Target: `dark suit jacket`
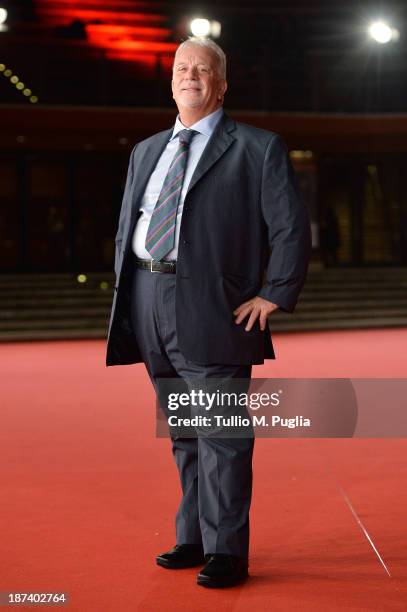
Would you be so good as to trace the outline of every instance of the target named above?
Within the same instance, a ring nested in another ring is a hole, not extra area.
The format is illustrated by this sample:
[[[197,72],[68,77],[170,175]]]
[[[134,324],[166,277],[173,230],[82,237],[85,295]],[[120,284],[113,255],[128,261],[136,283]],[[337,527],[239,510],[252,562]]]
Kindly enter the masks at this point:
[[[243,302],[258,295],[279,305],[282,310],[292,312],[305,279],[310,252],[310,226],[306,208],[299,196],[293,169],[284,142],[278,134],[234,121],[224,113],[208,142],[192,177],[184,203],[178,252],[176,278],[176,324],[179,349],[188,360],[203,364],[260,364],[267,358],[275,358],[269,331],[261,332],[258,320],[250,332],[245,332],[245,322],[236,326],[233,310]],[[137,144],[131,154],[116,240],[116,256],[115,261],[116,283],[108,336],[106,365],[130,364],[142,361],[130,321],[130,288],[132,273],[131,239],[139,214],[140,203],[149,178],[172,133],[172,127]]]

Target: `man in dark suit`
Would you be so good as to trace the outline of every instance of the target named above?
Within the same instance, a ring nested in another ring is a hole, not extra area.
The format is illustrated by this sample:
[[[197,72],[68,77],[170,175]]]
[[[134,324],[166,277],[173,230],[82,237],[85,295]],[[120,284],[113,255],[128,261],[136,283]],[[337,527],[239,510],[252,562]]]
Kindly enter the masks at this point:
[[[222,109],[226,88],[226,58],[219,46],[209,39],[191,38],[180,45],[174,57],[172,91],[179,113],[174,126],[137,144],[131,154],[116,240],[116,286],[110,322],[106,362],[108,366],[144,362],[159,398],[163,396],[163,379],[179,379],[192,389],[195,380],[250,380],[252,365],[275,357],[266,318],[276,309],[292,312],[305,279],[310,250],[310,231],[307,211],[299,196],[293,170],[284,142],[278,134],[235,122]],[[204,565],[196,578],[199,585],[214,587],[232,586],[248,578],[249,510],[251,501],[253,437],[179,436],[173,435],[172,450],[179,472],[183,494],[176,518],[176,546],[157,557],[158,565],[171,569]]]

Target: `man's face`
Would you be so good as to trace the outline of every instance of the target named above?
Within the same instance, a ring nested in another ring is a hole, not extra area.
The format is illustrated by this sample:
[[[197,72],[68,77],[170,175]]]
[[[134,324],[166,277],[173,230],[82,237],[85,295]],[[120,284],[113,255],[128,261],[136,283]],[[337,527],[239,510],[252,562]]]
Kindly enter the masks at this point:
[[[203,117],[209,114],[221,105],[227,86],[226,80],[219,77],[218,72],[218,65],[216,56],[210,49],[192,44],[184,46],[178,53],[175,58],[173,70],[172,88],[173,96],[179,111],[186,110],[196,110]]]

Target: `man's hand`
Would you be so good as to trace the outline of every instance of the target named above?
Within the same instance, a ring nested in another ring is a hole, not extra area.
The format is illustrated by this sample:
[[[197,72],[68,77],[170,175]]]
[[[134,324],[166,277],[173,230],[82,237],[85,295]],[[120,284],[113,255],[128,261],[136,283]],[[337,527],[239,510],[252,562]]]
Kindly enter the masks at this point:
[[[245,331],[250,331],[258,317],[260,320],[260,327],[263,332],[266,328],[268,315],[279,308],[279,306],[261,297],[257,296],[250,300],[241,304],[238,308],[233,311],[233,314],[237,316],[234,323],[239,324],[250,314],[250,316],[245,328]]]

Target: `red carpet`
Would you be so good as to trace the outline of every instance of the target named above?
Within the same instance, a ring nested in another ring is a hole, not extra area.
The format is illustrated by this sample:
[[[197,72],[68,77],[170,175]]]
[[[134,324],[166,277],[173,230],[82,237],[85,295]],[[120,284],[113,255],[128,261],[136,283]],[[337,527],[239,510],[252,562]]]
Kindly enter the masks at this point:
[[[171,572],[154,566],[154,555],[174,545],[174,515],[180,492],[169,441],[154,438],[154,395],[142,365],[104,368],[104,341],[0,344],[2,363],[2,425],[0,434],[2,554],[1,591],[69,592],[71,602],[67,609],[86,612],[175,611],[264,611],[407,610],[406,518],[407,443],[405,439],[368,440],[260,439],[256,441],[251,551],[251,580],[244,586],[228,590],[208,590],[195,586],[196,569]],[[276,360],[254,368],[255,377],[407,377],[406,347],[407,330],[368,330],[364,331],[288,334],[275,336]]]

